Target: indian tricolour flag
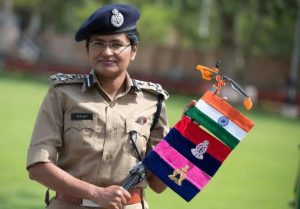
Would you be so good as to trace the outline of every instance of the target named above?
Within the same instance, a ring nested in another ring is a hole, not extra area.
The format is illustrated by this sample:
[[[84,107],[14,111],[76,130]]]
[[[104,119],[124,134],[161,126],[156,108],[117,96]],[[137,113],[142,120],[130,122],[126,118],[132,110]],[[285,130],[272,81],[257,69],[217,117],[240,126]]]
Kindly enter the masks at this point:
[[[185,114],[198,123],[203,126],[221,140],[225,144],[232,149],[244,138],[254,125],[254,123],[230,105],[227,101],[208,90],[198,101],[195,106],[189,109]]]

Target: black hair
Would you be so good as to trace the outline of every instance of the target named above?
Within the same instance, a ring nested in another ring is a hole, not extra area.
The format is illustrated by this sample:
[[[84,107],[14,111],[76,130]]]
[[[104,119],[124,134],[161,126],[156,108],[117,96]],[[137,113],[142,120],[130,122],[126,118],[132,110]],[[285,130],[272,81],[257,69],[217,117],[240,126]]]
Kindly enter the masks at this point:
[[[137,45],[139,42],[139,34],[137,30],[136,29],[126,32],[125,33],[127,37],[130,41],[131,45]]]

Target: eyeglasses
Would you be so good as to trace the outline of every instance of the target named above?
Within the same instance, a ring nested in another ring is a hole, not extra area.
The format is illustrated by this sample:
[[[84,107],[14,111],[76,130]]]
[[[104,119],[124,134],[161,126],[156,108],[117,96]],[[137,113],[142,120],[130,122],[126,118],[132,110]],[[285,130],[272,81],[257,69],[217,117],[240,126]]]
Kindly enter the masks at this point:
[[[108,46],[111,51],[117,54],[121,53],[123,51],[128,47],[132,45],[131,44],[127,44],[127,45],[123,43],[119,42],[110,42],[94,41],[89,43],[90,49],[97,53],[103,52],[106,48]]]

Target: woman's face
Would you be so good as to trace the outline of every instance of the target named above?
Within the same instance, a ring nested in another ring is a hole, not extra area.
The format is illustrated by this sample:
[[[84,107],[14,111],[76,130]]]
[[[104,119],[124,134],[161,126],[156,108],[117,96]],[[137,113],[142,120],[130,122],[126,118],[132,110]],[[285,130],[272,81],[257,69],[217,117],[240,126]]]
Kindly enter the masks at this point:
[[[89,42],[88,49],[88,55],[90,63],[96,74],[100,76],[109,77],[116,77],[121,74],[125,72],[127,68],[130,63],[136,57],[137,46],[131,46],[129,40],[125,34],[115,34],[113,35],[92,35]]]

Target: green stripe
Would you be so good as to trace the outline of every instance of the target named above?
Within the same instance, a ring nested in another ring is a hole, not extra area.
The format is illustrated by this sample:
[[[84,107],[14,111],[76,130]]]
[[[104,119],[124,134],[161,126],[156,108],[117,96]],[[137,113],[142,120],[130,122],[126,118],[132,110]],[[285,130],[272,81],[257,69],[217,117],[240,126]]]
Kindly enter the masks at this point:
[[[194,120],[205,127],[206,128],[222,141],[225,144],[232,149],[234,149],[234,148],[240,141],[226,130],[216,122],[213,120],[208,116],[203,113],[197,108],[194,106],[185,112],[185,114],[191,118],[193,120]]]

